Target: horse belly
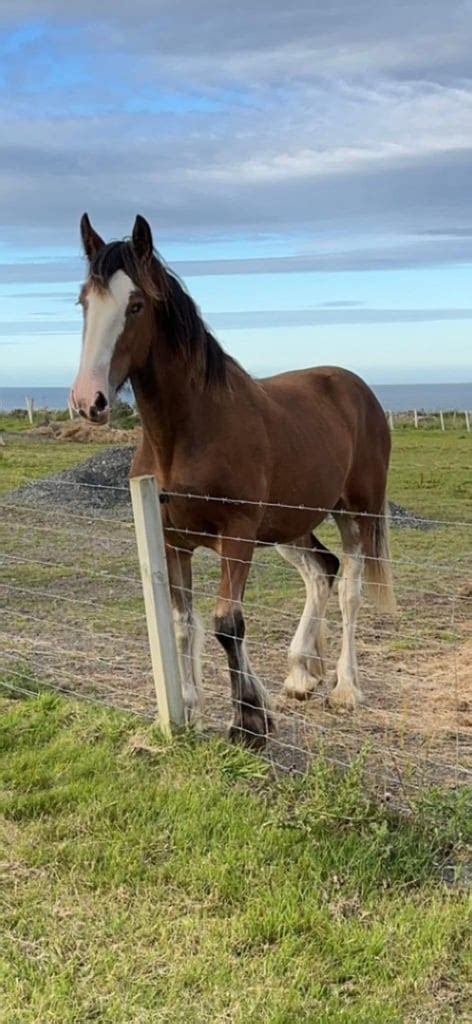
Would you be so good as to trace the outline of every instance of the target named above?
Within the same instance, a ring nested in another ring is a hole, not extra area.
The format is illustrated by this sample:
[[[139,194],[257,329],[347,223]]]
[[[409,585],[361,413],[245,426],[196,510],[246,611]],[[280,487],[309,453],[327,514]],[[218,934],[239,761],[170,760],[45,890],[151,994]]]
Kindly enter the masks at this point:
[[[286,543],[296,540],[315,528],[326,517],[326,513],[320,510],[269,506],[266,511],[259,525],[257,533],[257,542],[264,544]]]

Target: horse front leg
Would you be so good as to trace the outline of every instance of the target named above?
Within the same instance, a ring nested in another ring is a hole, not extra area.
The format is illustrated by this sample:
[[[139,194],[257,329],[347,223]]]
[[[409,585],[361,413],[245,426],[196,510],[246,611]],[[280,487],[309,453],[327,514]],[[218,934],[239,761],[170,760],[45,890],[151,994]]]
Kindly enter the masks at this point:
[[[251,564],[255,542],[226,539],[222,539],[221,554],[221,578],[219,594],[215,611],[215,635],[226,652],[230,675],[233,706],[233,718],[229,728],[229,739],[253,749],[263,749],[274,728],[270,699],[266,690],[251,666],[245,643],[245,625],[242,606],[245,587]]]
[[[182,685],[182,691],[187,723],[200,727],[203,708],[203,698],[201,678],[201,660],[203,645],[203,629],[198,617],[193,609],[192,588],[192,552],[168,545],[166,551],[176,642]]]

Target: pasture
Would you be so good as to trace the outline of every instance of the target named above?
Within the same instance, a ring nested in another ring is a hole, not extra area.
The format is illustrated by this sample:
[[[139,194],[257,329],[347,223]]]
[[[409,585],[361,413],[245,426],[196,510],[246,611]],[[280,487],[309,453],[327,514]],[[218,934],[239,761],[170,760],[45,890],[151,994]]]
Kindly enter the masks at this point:
[[[321,692],[302,705],[280,702],[287,648],[304,603],[299,577],[269,549],[258,553],[246,604],[250,650],[278,705],[278,735],[263,758],[227,746],[221,737],[230,707],[225,663],[209,634],[206,645],[207,737],[184,736],[167,745],[153,725],[154,700],[132,522],[126,502],[105,508],[92,488],[58,489],[57,500],[17,488],[107,452],[105,447],[7,437],[0,454],[2,576],[0,766],[4,940],[2,1021],[6,1024],[79,1021],[262,1024],[342,1024],[446,1024],[470,1020],[467,955],[470,818],[465,784],[471,767],[471,653],[472,567],[469,520],[472,503],[471,442],[466,433],[401,430],[395,436],[389,498],[429,524],[403,516],[403,526],[392,529],[392,553],[400,612],[398,621],[382,620],[364,605],[359,619],[359,654],[366,703],[352,715],[334,715]],[[200,609],[209,625],[217,578],[216,561],[202,553],[194,585]],[[339,646],[339,620],[335,595],[328,606],[330,659],[334,664]],[[332,543],[335,533],[328,523],[320,535]]]
[[[334,760],[346,765],[367,743],[373,778],[381,792],[407,793],[428,783],[464,782],[471,759],[471,651],[472,565],[467,510],[472,504],[470,434],[403,430],[395,435],[389,497],[414,516],[401,514],[391,532],[393,565],[400,612],[397,620],[381,617],[364,604],[358,630],[361,675],[367,701],[353,714],[337,715],[325,704],[326,691],[319,690],[303,705],[280,698],[288,647],[303,608],[304,592],[297,573],[271,549],[262,548],[255,559],[247,595],[249,646],[258,671],[268,686],[278,709],[278,732],[268,751],[273,763],[303,771],[312,752],[322,749]],[[3,663],[21,688],[31,674],[61,690],[154,717],[154,697],[132,519],[127,497],[126,471],[122,468],[118,491],[112,491],[114,463],[108,464],[101,485],[54,480],[45,495],[33,488],[11,495],[22,483],[66,468],[107,450],[98,446],[43,441],[32,444],[17,438],[2,450],[2,597],[8,601],[3,623]],[[205,724],[221,733],[229,714],[229,696],[225,661],[212,635],[212,614],[218,582],[218,564],[211,554],[203,551],[196,561],[195,598],[206,627],[204,663],[207,698]],[[340,622],[335,594],[328,604],[329,668],[334,669],[340,645]],[[338,551],[335,529],[328,524],[320,532],[321,539]]]

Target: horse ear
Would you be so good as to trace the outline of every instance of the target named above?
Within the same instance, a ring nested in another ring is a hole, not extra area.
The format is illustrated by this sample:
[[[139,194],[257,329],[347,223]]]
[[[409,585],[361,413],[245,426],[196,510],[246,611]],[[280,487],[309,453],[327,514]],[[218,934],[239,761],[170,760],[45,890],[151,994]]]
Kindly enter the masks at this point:
[[[85,253],[90,263],[97,254],[105,245],[104,241],[93,228],[87,213],[84,213],[80,222],[80,228],[82,241]]]
[[[151,229],[145,218],[137,214],[132,234],[132,244],[138,258],[143,261],[151,260],[153,252],[153,241]]]

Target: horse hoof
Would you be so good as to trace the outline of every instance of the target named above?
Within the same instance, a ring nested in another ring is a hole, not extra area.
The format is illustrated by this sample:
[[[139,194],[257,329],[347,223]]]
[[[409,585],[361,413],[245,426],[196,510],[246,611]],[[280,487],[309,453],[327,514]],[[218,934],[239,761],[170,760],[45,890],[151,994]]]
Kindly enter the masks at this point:
[[[317,680],[302,666],[298,666],[290,671],[283,685],[283,693],[287,698],[302,701],[310,699],[317,684]]]
[[[239,726],[230,725],[228,732],[228,737],[231,743],[242,746],[255,752],[264,750],[267,742],[267,736],[263,733],[256,735]]]
[[[345,711],[353,711],[364,700],[363,695],[361,690],[354,686],[338,685],[332,691],[327,698],[327,702],[330,707],[335,710]]]
[[[255,751],[259,751],[264,749],[269,738],[275,732],[275,727],[273,717],[271,713],[267,711],[262,714],[260,710],[253,709],[246,707],[229,726],[228,735],[231,742],[237,744],[244,746],[248,749]]]
[[[304,702],[310,700],[313,695],[314,687],[309,688],[300,688],[291,686],[290,684],[284,683],[283,690],[283,695],[289,700],[294,700],[300,702]]]

